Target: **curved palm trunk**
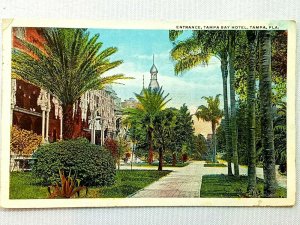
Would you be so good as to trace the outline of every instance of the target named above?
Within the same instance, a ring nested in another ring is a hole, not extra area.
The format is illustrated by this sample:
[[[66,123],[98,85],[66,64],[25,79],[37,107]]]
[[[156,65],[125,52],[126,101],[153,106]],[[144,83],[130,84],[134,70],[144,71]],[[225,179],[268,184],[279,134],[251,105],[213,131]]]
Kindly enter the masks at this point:
[[[272,103],[271,100],[272,96],[272,92],[271,65],[271,39],[269,31],[260,31],[262,44],[261,46],[262,54],[261,64],[260,85],[261,112],[262,143],[263,148],[264,162],[264,167],[263,165],[264,173],[264,193],[265,197],[273,197],[275,193],[276,189],[275,163],[274,139],[273,128],[273,120],[271,112]]]
[[[228,63],[227,58],[227,54],[225,54],[225,55],[221,60],[221,66],[223,85],[223,92],[224,108],[225,128],[225,132],[226,150],[227,154],[228,170],[228,175],[233,175],[232,172],[232,168],[231,164],[232,160],[232,152],[231,141],[230,128],[229,121],[228,102],[227,86],[228,68],[227,70]]]
[[[230,124],[232,139],[233,162],[234,164],[234,174],[235,176],[239,176],[238,154],[237,149],[237,129],[236,114],[236,110],[235,89],[235,71],[234,67],[235,55],[235,31],[230,31],[229,36],[229,67],[230,87],[230,99],[231,113]]]
[[[216,160],[216,134],[215,136],[216,125],[213,121],[212,123],[212,127],[213,139],[212,137],[213,141],[213,160],[212,160],[215,164]]]
[[[247,35],[249,44],[250,51],[249,66],[249,71],[247,83],[247,91],[248,119],[249,135],[248,158],[248,193],[252,196],[257,196],[256,181],[256,137],[255,132],[256,126],[255,103],[256,100],[255,95],[256,90],[255,89],[255,57],[256,59],[255,50],[255,42],[256,38],[255,31],[248,31]]]

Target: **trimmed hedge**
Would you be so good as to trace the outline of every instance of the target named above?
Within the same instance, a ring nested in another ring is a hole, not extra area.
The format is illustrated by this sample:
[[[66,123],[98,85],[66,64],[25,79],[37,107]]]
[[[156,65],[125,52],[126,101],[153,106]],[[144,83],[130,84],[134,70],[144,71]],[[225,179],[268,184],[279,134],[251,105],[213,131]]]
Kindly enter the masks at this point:
[[[76,174],[76,178],[80,179],[82,185],[89,186],[103,186],[112,185],[115,180],[115,164],[112,155],[105,149],[100,146],[89,143],[87,139],[79,138],[79,139],[57,142],[40,146],[33,155],[36,160],[32,167],[33,174],[44,184],[49,185],[59,181],[59,169],[63,169],[67,175],[71,170],[71,174]]]

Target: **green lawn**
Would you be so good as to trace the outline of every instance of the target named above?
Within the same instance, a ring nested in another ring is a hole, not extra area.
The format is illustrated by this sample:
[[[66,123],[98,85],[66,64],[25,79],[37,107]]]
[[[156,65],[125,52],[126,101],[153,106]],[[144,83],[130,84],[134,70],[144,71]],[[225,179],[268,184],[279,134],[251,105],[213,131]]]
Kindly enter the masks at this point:
[[[228,167],[224,164],[220,163],[208,163],[203,165],[205,166],[203,167]]]
[[[116,172],[116,181],[114,185],[107,187],[89,187],[87,196],[85,195],[85,191],[81,191],[81,197],[86,198],[123,198],[128,196],[143,188],[148,185],[171,172],[171,171],[142,170],[141,170],[124,170]],[[48,192],[46,186],[42,186],[37,184],[35,179],[30,172],[12,172],[10,178],[10,199],[43,199],[48,197]]]
[[[200,194],[201,197],[214,198],[234,198],[247,197],[247,176],[242,176],[238,177],[223,175],[204,175],[202,178],[202,182]],[[276,194],[276,198],[286,198],[287,193],[285,188],[278,187]],[[261,196],[263,192],[263,180],[257,177],[258,185],[258,189]]]

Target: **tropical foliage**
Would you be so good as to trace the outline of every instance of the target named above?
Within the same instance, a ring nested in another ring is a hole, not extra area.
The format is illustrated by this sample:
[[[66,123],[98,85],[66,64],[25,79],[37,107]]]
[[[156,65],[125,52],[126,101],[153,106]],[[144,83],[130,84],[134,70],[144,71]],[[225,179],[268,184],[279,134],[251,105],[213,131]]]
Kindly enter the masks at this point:
[[[231,161],[234,161],[234,174],[239,175],[238,163],[248,165],[248,195],[254,197],[257,193],[256,174],[255,167],[262,164],[265,172],[264,187],[264,197],[273,197],[276,187],[275,164],[280,164],[280,171],[284,173],[286,169],[286,86],[287,52],[287,31],[281,31],[212,31],[200,30],[191,32],[187,38],[178,38],[186,31],[171,30],[168,37],[174,46],[170,54],[175,63],[174,70],[176,75],[181,74],[197,66],[210,64],[210,59],[214,57],[220,59],[223,83],[224,119],[218,130],[218,152],[226,151],[225,158],[228,162],[228,174],[231,175]],[[228,77],[229,74],[229,99],[227,93]]]
[[[75,138],[81,135],[81,127],[79,124],[79,129],[75,129],[75,125],[76,118],[73,118],[73,104],[77,102],[84,93],[90,90],[97,90],[101,89],[106,85],[125,78],[123,74],[117,74],[110,76],[102,76],[108,71],[120,65],[122,60],[112,61],[108,58],[117,52],[117,47],[110,47],[102,50],[103,43],[99,42],[99,34],[92,36],[84,29],[62,28],[41,28],[40,31],[44,40],[42,47],[34,43],[19,39],[24,49],[14,48],[12,55],[12,73],[49,92],[59,100],[63,109],[64,124],[63,137],[65,139]]]

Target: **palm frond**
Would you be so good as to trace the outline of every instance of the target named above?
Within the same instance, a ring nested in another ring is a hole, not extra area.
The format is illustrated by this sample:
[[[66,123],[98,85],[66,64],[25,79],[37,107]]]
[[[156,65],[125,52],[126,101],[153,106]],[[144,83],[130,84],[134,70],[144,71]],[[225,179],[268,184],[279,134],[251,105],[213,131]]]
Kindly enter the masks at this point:
[[[183,30],[170,30],[169,33],[169,40],[171,41],[175,41],[183,32]]]
[[[82,94],[88,90],[99,89],[108,84],[114,83],[119,80],[129,79],[122,74],[118,74],[111,76],[104,76],[106,72],[115,68],[122,64],[123,60],[109,61],[109,57],[117,52],[117,48],[110,47],[101,51],[102,44],[99,40],[99,35],[97,34],[91,37],[89,33],[84,29],[62,28],[41,28],[42,34],[45,41],[42,48],[30,42],[20,39],[20,43],[24,46],[25,50],[14,48],[12,55],[12,73],[46,90],[57,97],[64,104],[73,104]]]

